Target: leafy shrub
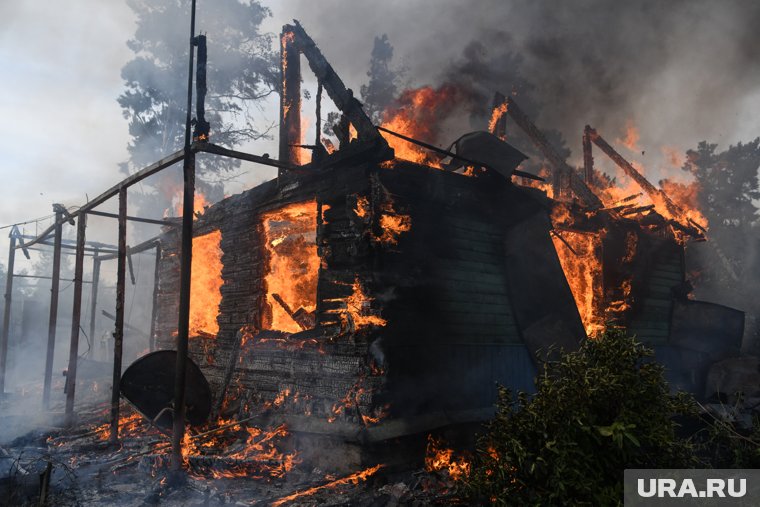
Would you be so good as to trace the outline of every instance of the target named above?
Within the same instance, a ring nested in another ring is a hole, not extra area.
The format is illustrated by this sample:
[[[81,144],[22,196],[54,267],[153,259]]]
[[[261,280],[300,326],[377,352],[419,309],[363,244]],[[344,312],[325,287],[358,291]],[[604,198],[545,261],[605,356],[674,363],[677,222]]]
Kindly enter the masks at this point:
[[[620,330],[608,330],[601,338],[586,341],[577,352],[559,354],[558,358],[544,363],[543,372],[537,379],[537,392],[532,397],[520,392],[515,400],[507,389],[501,389],[496,416],[479,442],[471,473],[462,484],[462,495],[474,504],[517,505],[615,505],[621,502],[623,471],[627,468],[687,468],[700,466],[690,440],[678,437],[673,415],[695,415],[696,407],[690,396],[683,394],[671,395],[661,365],[649,360],[653,353]]]

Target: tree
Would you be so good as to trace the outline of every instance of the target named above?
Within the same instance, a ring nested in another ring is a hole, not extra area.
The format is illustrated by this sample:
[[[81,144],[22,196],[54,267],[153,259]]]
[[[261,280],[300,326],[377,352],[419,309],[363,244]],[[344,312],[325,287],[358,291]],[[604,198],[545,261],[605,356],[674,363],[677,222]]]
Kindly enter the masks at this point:
[[[760,197],[758,170],[760,166],[760,138],[750,142],[732,145],[722,152],[717,152],[717,145],[704,142],[700,142],[696,150],[689,150],[683,169],[693,175],[699,186],[698,201],[700,210],[709,222],[708,244],[718,248],[703,248],[695,251],[700,268],[697,289],[701,296],[735,306],[747,312],[748,346],[757,341],[755,319],[760,312],[760,287],[757,283],[757,273],[760,268],[760,241],[757,234],[760,229],[757,201]],[[731,270],[725,268],[726,260]]]
[[[156,2],[141,0],[127,0],[137,17],[137,27],[134,38],[127,43],[136,56],[121,69],[127,90],[117,98],[129,123],[131,140],[128,146],[130,161],[121,167],[124,172],[143,167],[182,147],[184,140],[187,95],[189,0],[163,0]],[[199,8],[197,16],[197,27],[208,36],[208,51],[206,117],[211,124],[211,138],[214,143],[230,147],[267,136],[271,127],[263,129],[254,122],[253,113],[262,99],[277,91],[278,79],[275,54],[272,50],[272,35],[260,33],[260,24],[272,13],[257,1],[219,0],[210,4],[213,10],[206,12]],[[217,157],[198,157],[197,172],[201,189],[207,193],[221,193],[220,174],[239,166],[239,161]]]
[[[369,79],[368,83],[360,87],[360,95],[366,112],[373,122],[380,124],[382,118],[382,113],[396,98],[400,81],[404,73],[403,69],[392,68],[393,52],[393,47],[390,43],[387,34],[375,38],[370,61],[370,67],[367,73]]]

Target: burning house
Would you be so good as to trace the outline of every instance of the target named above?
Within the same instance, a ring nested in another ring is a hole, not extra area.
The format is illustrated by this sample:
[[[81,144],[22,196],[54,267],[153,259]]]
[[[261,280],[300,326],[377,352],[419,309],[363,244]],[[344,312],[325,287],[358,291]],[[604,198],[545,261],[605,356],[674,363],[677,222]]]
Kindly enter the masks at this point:
[[[705,230],[694,217],[653,186],[590,127],[584,138],[584,174],[567,166],[512,99],[497,98],[490,134],[475,135],[483,143],[456,143],[456,154],[427,145],[400,132],[375,128],[301,26],[286,26],[282,36],[281,171],[277,178],[198,211],[194,225],[190,320],[190,353],[209,382],[214,414],[247,414],[263,407],[276,407],[277,417],[296,433],[328,436],[363,445],[429,432],[435,428],[484,421],[492,415],[497,383],[530,392],[541,357],[554,346],[570,350],[607,325],[626,327],[641,340],[654,346],[674,386],[701,393],[709,365],[738,351],[743,331],[743,313],[728,308],[691,299],[684,261],[686,242],[705,240]],[[300,130],[300,54],[304,54],[319,82],[318,107],[323,88],[344,115],[335,129],[341,145],[331,153],[320,141],[305,147]],[[159,349],[174,348],[179,300],[180,231],[170,227],[162,234],[154,339]],[[498,128],[510,116],[528,135],[552,166],[552,181],[547,185],[514,168],[523,156],[501,140]],[[595,143],[640,185],[638,192],[624,194],[598,182],[590,144]],[[311,162],[301,161],[306,147],[312,151]]]
[[[134,479],[172,466],[145,501],[155,502],[176,478],[257,480],[266,485],[258,501],[277,506],[314,493],[364,481],[384,467],[420,465],[425,451],[427,472],[446,469],[450,480],[466,476],[471,463],[437,435],[466,441],[493,416],[498,385],[530,393],[545,361],[556,350],[572,351],[610,327],[621,327],[654,349],[672,387],[703,397],[715,364],[738,355],[744,329],[744,313],[715,303],[695,300],[687,271],[687,251],[698,242],[726,258],[709,240],[706,219],[678,193],[657,188],[590,125],[583,132],[583,168],[571,168],[512,97],[495,94],[490,121],[477,132],[465,132],[446,149],[429,143],[430,126],[397,109],[376,126],[298,22],[281,33],[280,144],[277,158],[240,152],[214,144],[214,129],[205,118],[206,36],[191,37],[188,104],[192,104],[193,47],[197,47],[195,132],[190,136],[191,112],[187,114],[186,147],[138,171],[77,209],[56,205],[54,224],[34,238],[12,228],[5,314],[0,341],[0,394],[4,393],[12,289],[14,274],[14,251],[43,246],[53,247],[50,312],[42,396],[45,412],[61,413],[60,425],[38,445],[46,453],[27,470],[8,464],[7,477],[18,472],[44,505],[53,474],[55,452],[98,487],[105,474],[131,495]],[[195,156],[200,153],[278,167],[278,177],[211,205],[195,192]],[[127,189],[181,161],[185,180],[181,218],[147,218],[128,215]],[[125,308],[128,271],[135,286],[131,255],[155,252],[149,337],[125,337]],[[101,262],[116,260],[115,315],[102,311],[115,324],[101,340],[103,353],[80,352],[83,284],[90,283],[89,337],[95,337]],[[53,381],[62,248],[75,251],[71,331],[65,380]],[[302,115],[302,57],[316,77],[316,140],[307,143]],[[118,246],[86,240],[87,216],[118,219]],[[407,108],[433,108],[455,99],[450,88],[406,90]],[[544,164],[538,175],[527,171],[524,154],[506,141],[507,121],[514,122]],[[126,246],[129,221],[160,227],[160,234],[135,246]],[[595,168],[594,148],[610,159],[632,183],[623,186]],[[340,114],[328,120],[337,142],[323,138],[322,101],[325,92]],[[64,224],[77,225],[76,243],[63,241]],[[94,209],[117,197],[119,214]],[[85,282],[85,251],[93,258],[92,278]],[[756,370],[756,358],[740,358],[749,370]],[[110,400],[97,399],[106,384]],[[78,461],[89,451],[105,454]]]

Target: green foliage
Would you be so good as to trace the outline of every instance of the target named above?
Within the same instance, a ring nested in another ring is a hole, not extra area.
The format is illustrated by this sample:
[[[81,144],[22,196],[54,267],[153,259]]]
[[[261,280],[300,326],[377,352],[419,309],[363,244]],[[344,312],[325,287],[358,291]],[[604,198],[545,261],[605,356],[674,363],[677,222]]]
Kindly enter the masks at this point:
[[[698,443],[698,450],[701,457],[710,463],[713,468],[746,469],[760,469],[760,417],[753,415],[752,426],[749,430],[738,428],[730,422],[714,416],[709,416],[707,427],[694,438]]]
[[[586,341],[577,352],[567,353],[544,364],[544,372],[537,380],[537,393],[531,397],[521,392],[515,401],[507,389],[501,390],[496,417],[479,443],[471,473],[463,487],[463,494],[475,503],[492,503],[498,505],[615,505],[622,500],[622,475],[625,468],[687,468],[698,464],[689,441],[678,437],[673,415],[695,413],[695,404],[687,395],[671,395],[664,379],[662,366],[649,360],[653,353],[620,330],[608,330],[600,339]]]

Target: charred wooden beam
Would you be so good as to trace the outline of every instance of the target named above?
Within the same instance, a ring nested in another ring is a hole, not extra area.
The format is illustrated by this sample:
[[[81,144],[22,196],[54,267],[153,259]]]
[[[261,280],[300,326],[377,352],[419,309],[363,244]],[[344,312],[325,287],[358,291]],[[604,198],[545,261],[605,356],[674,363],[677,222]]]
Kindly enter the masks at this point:
[[[119,191],[122,187],[127,188],[164,169],[171,166],[184,159],[185,153],[183,149],[171,154],[131,175],[107,190],[75,211],[72,211],[69,216],[72,218],[76,217],[83,213],[87,212],[103,203],[109,199],[117,195]],[[53,232],[58,221],[57,221],[41,233],[34,239],[25,245],[31,246],[43,240]],[[69,218],[61,218],[65,223]]]
[[[48,335],[43,387],[43,405],[45,409],[49,408],[52,374],[56,336],[60,273],[62,237],[62,226],[61,222],[62,214],[60,210],[56,209],[54,232],[53,265],[52,270],[51,295],[49,314]]]
[[[127,220],[141,223],[152,224],[171,227],[176,227],[179,225],[166,219],[161,220],[130,216],[127,216]],[[110,218],[119,219],[119,215],[116,214],[92,210],[87,214],[98,216]]]
[[[156,321],[158,313],[159,276],[160,268],[162,247],[160,243],[156,242],[155,246],[156,250],[155,255],[154,276],[153,281],[152,304],[151,321],[149,339],[149,351],[153,352],[156,347],[155,332],[156,334]]]
[[[279,160],[289,164],[298,165],[300,157],[300,148],[293,146],[301,142],[301,84],[300,53],[296,45],[294,32],[287,24],[283,28],[280,38],[281,81],[280,108]]]
[[[97,314],[96,314],[100,273],[101,262],[98,258],[96,253],[93,259],[93,267],[91,291],[90,304],[90,314],[89,333],[90,339],[94,341]],[[92,356],[93,349],[91,346],[88,355]]]
[[[610,145],[606,141],[597,131],[589,126],[586,126],[586,133],[592,142],[598,146],[615,164],[623,170],[625,174],[636,182],[655,202],[661,199],[669,214],[675,217],[682,217],[685,215],[683,210],[673,202],[665,193],[658,189],[653,185],[640,173],[621,155]]]
[[[491,125],[491,133],[503,140],[506,138],[506,121],[507,117],[506,114],[501,114]],[[507,105],[506,97],[500,92],[495,92],[492,107],[492,114],[500,107]]]
[[[582,138],[584,169],[584,182],[588,185],[592,185],[594,182],[594,163],[591,140],[589,132],[590,128],[588,125],[584,128],[584,133]]]
[[[294,45],[306,58],[312,71],[323,85],[329,96],[336,106],[347,118],[357,131],[358,139],[364,142],[376,144],[382,154],[390,149],[387,143],[375,128],[372,122],[363,109],[361,103],[353,96],[353,92],[345,87],[345,85],[321,52],[314,41],[305,31],[298,22],[294,20],[294,25],[284,25],[283,34],[292,33]],[[298,143],[301,139],[297,139],[293,142]]]
[[[81,315],[82,290],[83,268],[86,226],[86,214],[80,213],[77,218],[77,254],[75,260],[74,288],[72,318],[71,336],[68,366],[66,380],[66,401],[65,416],[67,425],[73,425],[75,421],[74,406],[78,357],[79,334]]]
[[[182,479],[182,443],[185,432],[186,409],[185,404],[189,333],[191,269],[193,237],[195,178],[195,153],[191,147],[191,120],[194,49],[196,0],[191,1],[191,15],[188,84],[185,135],[185,143],[183,153],[183,176],[184,184],[181,241],[179,304],[176,348],[177,353],[174,388],[171,466],[171,471],[175,482]]]
[[[4,391],[6,370],[10,322],[11,316],[14,269],[16,245],[16,233],[17,229],[14,225],[9,236],[10,240],[8,261],[7,268],[5,296],[4,314],[2,330],[0,337],[0,396],[4,395]]]
[[[593,209],[597,209],[603,207],[603,203],[566,162],[551,146],[545,136],[530,120],[511,97],[507,97],[507,112],[513,119],[526,133],[535,146],[541,151],[554,168],[556,174],[561,178],[567,178],[571,189],[583,204]]]
[[[219,394],[217,398],[211,414],[211,419],[215,421],[218,417],[220,412],[230,383],[236,366],[238,361],[240,351],[243,339],[244,330],[240,329],[235,335],[229,360],[226,366]]]
[[[194,146],[195,151],[209,153],[247,161],[278,168],[289,171],[305,172],[296,165],[284,161],[272,159],[267,155],[261,156],[233,150],[217,145],[210,143],[198,144]]]
[[[154,237],[132,247],[128,247],[127,251],[129,255],[133,255],[155,248],[158,243],[158,238]],[[116,259],[118,258],[118,251],[115,251],[106,255],[102,255],[97,258],[101,261],[104,261]]]
[[[114,349],[111,403],[110,442],[114,444],[118,441],[119,423],[120,385],[122,361],[124,329],[125,278],[126,274],[127,250],[126,242],[127,226],[127,188],[122,188],[119,193],[118,253],[117,268],[116,311],[114,338]]]

